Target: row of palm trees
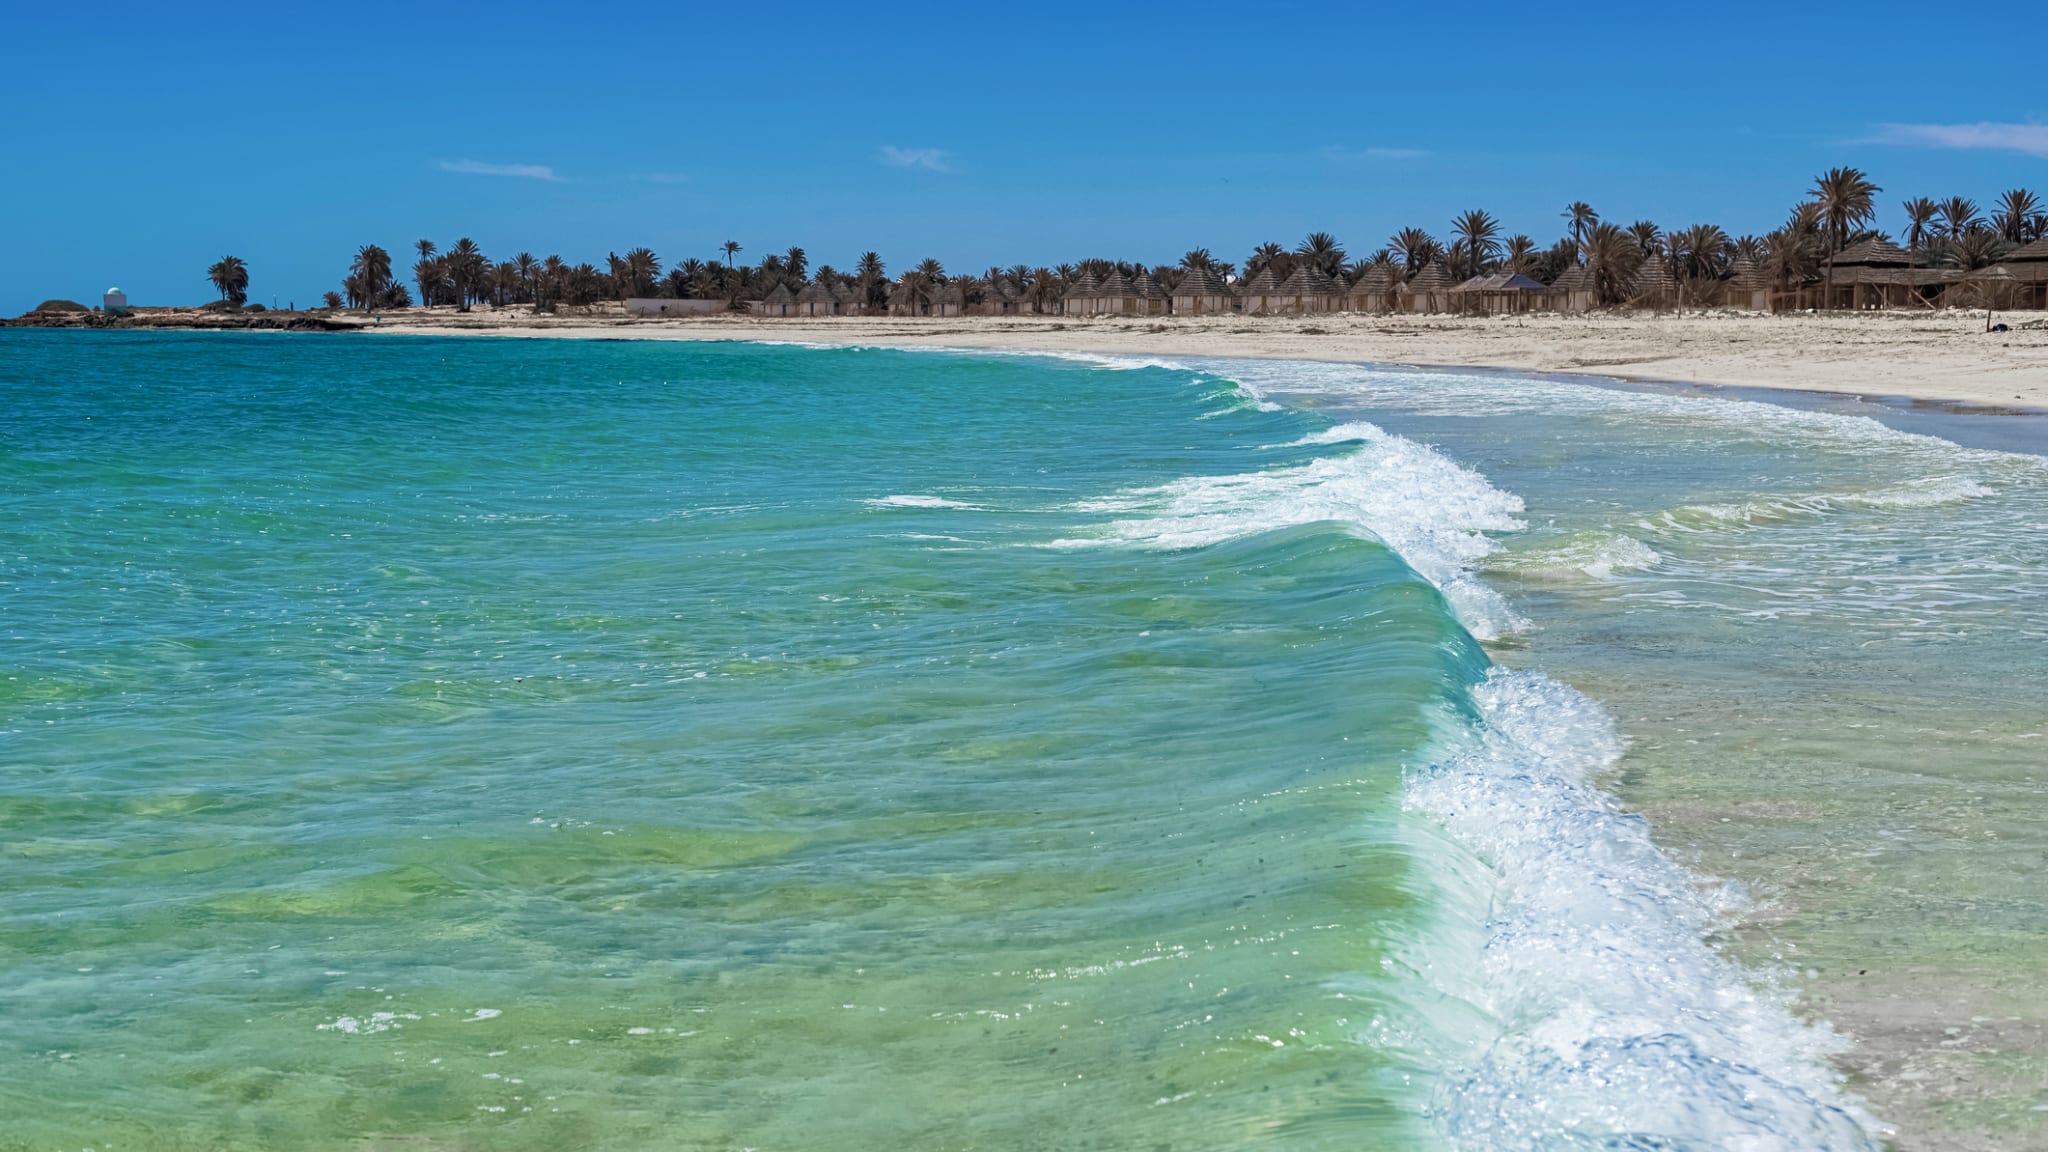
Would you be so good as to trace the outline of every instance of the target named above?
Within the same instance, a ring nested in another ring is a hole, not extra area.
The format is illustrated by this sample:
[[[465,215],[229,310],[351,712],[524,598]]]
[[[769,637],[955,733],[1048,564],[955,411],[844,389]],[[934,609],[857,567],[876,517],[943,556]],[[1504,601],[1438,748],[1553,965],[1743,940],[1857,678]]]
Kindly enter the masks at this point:
[[[1205,247],[1188,251],[1177,264],[1156,266],[1099,258],[1051,267],[1010,266],[957,277],[931,258],[902,273],[893,284],[914,294],[955,284],[970,304],[997,290],[1048,313],[1082,275],[1148,274],[1169,291],[1187,271],[1199,268],[1246,282],[1268,272],[1283,280],[1305,263],[1334,280],[1355,283],[1367,275],[1406,282],[1433,265],[1453,280],[1507,271],[1549,284],[1582,268],[1603,304],[1627,301],[1648,264],[1658,262],[1683,291],[1695,291],[1749,267],[1784,291],[1820,281],[1832,288],[1830,256],[1867,240],[1890,237],[1875,228],[1879,188],[1859,168],[1841,167],[1822,173],[1780,227],[1762,235],[1729,236],[1719,225],[1704,223],[1667,231],[1648,219],[1619,225],[1580,200],[1563,209],[1563,235],[1545,246],[1525,234],[1508,235],[1493,215],[1477,208],[1457,214],[1443,239],[1420,227],[1403,227],[1367,256],[1354,260],[1332,233],[1313,231],[1291,249],[1275,243],[1260,244],[1239,263],[1217,260]],[[863,252],[850,272],[811,264],[803,247],[791,247],[750,266],[736,263],[742,244],[727,240],[710,260],[687,259],[668,267],[647,247],[607,255],[604,267],[523,253],[493,263],[466,237],[443,252],[432,240],[417,241],[411,286],[396,279],[391,256],[375,244],[359,249],[339,293],[327,293],[328,307],[395,308],[419,304],[467,309],[479,303],[547,309],[650,296],[739,301],[758,299],[780,284],[794,290],[812,282],[845,289],[858,307],[886,306],[893,285],[877,252]],[[1969,270],[1986,267],[2017,247],[2048,235],[2048,212],[2029,189],[2002,193],[1987,216],[1969,197],[1907,199],[1900,244],[1927,263]]]

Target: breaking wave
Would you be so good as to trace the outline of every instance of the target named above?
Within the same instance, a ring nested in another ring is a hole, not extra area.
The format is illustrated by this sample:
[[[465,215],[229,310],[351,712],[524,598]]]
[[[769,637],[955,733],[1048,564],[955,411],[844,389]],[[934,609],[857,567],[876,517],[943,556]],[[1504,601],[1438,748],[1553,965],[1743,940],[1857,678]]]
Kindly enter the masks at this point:
[[[1439,589],[1467,630],[1481,639],[1497,639],[1526,625],[1499,593],[1475,579],[1472,569],[1498,546],[1486,533],[1520,531],[1522,501],[1433,450],[1363,422],[1330,429],[1316,443],[1357,443],[1356,450],[1268,470],[1231,475],[1191,477],[1078,505],[1079,511],[1117,515],[1104,536],[1057,540],[1054,546],[1075,547],[1112,543],[1171,549],[1199,547],[1291,526],[1322,522],[1342,523],[1377,539],[1398,554],[1408,566]]]

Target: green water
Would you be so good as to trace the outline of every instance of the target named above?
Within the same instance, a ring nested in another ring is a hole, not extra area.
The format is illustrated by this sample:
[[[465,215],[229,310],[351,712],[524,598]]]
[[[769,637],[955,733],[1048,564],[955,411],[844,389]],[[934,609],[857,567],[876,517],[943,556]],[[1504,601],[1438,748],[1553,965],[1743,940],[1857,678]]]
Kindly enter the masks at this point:
[[[0,530],[7,667],[0,689],[0,1116],[27,1147],[820,1147],[907,1147],[1350,1146],[1412,1125],[1397,1062],[1360,1039],[1387,940],[1413,931],[1411,868],[1393,834],[1400,766],[1486,663],[1437,593],[1383,546],[1336,526],[1308,526],[1181,552],[1078,545],[1113,519],[1077,506],[1130,488],[1305,460],[1312,450],[1271,448],[1323,425],[1313,417],[1257,411],[1226,385],[1182,372],[788,348],[141,337],[8,336]]]
[[[1848,415],[1541,381],[1342,365],[1102,361],[729,344],[3,332],[0,355],[0,1148],[401,1149],[1711,1149],[1868,1151],[1891,1124],[1909,1147],[2037,1139],[2047,990],[2041,640],[2048,635],[2048,473],[2039,458],[1966,449]]]

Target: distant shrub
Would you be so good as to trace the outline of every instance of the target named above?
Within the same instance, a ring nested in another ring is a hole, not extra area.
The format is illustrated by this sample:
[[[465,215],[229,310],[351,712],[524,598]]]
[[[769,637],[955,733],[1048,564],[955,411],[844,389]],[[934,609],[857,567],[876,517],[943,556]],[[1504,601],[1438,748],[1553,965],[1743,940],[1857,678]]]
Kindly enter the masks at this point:
[[[259,303],[247,305],[246,311],[254,313],[259,313],[268,311],[267,307]]]
[[[73,301],[61,299],[53,299],[42,302],[32,311],[47,313],[85,313],[92,310],[86,306]]]

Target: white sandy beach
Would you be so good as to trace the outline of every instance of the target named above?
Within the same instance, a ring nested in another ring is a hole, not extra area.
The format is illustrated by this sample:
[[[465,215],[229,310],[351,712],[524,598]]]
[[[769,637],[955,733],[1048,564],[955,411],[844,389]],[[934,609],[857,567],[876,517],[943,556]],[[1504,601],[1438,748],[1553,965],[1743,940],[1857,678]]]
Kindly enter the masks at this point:
[[[1016,317],[771,319],[741,316],[675,320],[628,319],[613,305],[585,313],[538,317],[523,308],[462,314],[443,309],[387,314],[374,330],[389,333],[696,340],[767,339],[908,346],[925,345],[1097,353],[1272,358],[1483,367],[1725,386],[1777,388],[1953,403],[1984,408],[2048,408],[2048,319],[2037,313],[1999,314],[2009,332],[1987,334],[1982,312],[1833,314],[1533,315],[1520,317],[1380,316],[1345,313],[1300,317]]]

